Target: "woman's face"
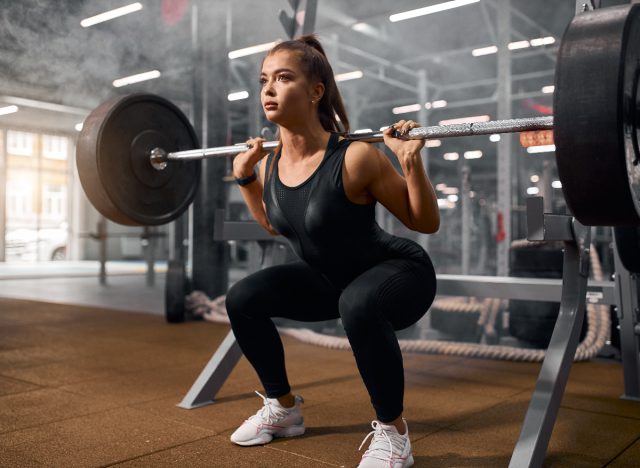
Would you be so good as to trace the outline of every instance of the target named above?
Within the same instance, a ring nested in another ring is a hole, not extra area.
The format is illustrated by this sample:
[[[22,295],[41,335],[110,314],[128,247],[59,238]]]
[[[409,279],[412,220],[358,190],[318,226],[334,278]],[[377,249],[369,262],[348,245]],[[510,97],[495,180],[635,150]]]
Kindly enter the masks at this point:
[[[313,84],[309,82],[301,67],[296,51],[281,50],[266,57],[262,65],[260,81],[262,87],[261,98],[263,109],[268,120],[286,127],[307,120],[309,115],[316,111],[317,105],[312,104],[311,100],[317,100],[322,96],[323,86],[319,83]]]

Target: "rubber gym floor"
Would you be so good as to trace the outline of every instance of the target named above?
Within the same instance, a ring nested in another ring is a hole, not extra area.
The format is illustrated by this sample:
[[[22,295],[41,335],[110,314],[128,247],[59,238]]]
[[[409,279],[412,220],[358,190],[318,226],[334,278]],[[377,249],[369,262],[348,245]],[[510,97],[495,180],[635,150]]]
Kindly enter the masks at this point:
[[[161,316],[140,305],[147,298],[159,308],[163,281],[161,274],[154,288],[145,288],[143,275],[111,279],[110,289],[96,287],[96,278],[16,279],[0,281],[0,467],[176,466],[185,467],[354,467],[360,461],[359,444],[369,431],[373,414],[350,352],[317,348],[284,336],[289,374],[294,390],[306,399],[303,410],[308,430],[302,438],[278,439],[265,446],[242,448],[229,443],[229,434],[262,404],[255,392],[261,386],[244,357],[220,390],[215,404],[191,411],[176,407],[230,328],[226,325],[203,322],[168,325]],[[433,355],[407,354],[405,358],[406,382],[405,406],[417,467],[507,467],[541,365]],[[545,466],[560,467],[640,466],[640,403],[621,399],[623,388],[622,366],[615,361],[595,361],[574,364],[549,447]],[[36,300],[27,300],[31,289]]]

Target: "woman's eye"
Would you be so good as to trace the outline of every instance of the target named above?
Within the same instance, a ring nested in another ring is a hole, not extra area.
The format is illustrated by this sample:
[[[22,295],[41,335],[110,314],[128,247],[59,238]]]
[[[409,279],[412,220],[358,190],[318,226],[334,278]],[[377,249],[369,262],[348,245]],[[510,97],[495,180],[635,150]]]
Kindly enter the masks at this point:
[[[289,80],[289,76],[285,75],[279,75],[278,78],[279,81],[285,81]]]

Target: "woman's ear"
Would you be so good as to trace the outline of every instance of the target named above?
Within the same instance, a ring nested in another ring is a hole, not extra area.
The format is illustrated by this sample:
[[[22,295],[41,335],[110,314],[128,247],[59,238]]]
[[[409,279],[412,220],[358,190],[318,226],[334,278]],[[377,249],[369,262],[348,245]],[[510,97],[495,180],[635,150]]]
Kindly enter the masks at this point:
[[[311,98],[312,102],[317,103],[321,100],[323,96],[325,91],[325,87],[323,83],[322,82],[318,82],[312,87]]]

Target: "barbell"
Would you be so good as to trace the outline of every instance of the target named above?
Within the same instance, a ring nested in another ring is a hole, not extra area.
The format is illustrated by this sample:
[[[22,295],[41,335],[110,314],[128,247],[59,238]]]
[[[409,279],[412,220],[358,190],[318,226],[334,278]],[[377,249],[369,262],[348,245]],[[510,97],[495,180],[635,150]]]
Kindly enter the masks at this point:
[[[521,132],[522,146],[554,142],[559,175],[567,205],[578,221],[585,225],[618,226],[640,226],[640,178],[637,118],[640,97],[638,93],[639,82],[640,6],[632,4],[594,10],[576,16],[566,29],[559,49],[556,69],[553,117],[538,117],[415,128],[403,137],[413,139],[429,139],[489,134]],[[200,178],[200,161],[205,158],[233,156],[249,149],[246,144],[200,149],[196,133],[186,117],[174,104],[159,96],[147,94],[135,94],[114,98],[102,104],[88,115],[79,136],[76,157],[80,181],[90,201],[102,215],[115,222],[128,225],[155,225],[167,223],[182,214],[194,199]],[[349,140],[379,142],[383,140],[381,132],[346,134]],[[264,142],[264,149],[275,149],[279,142]]]

